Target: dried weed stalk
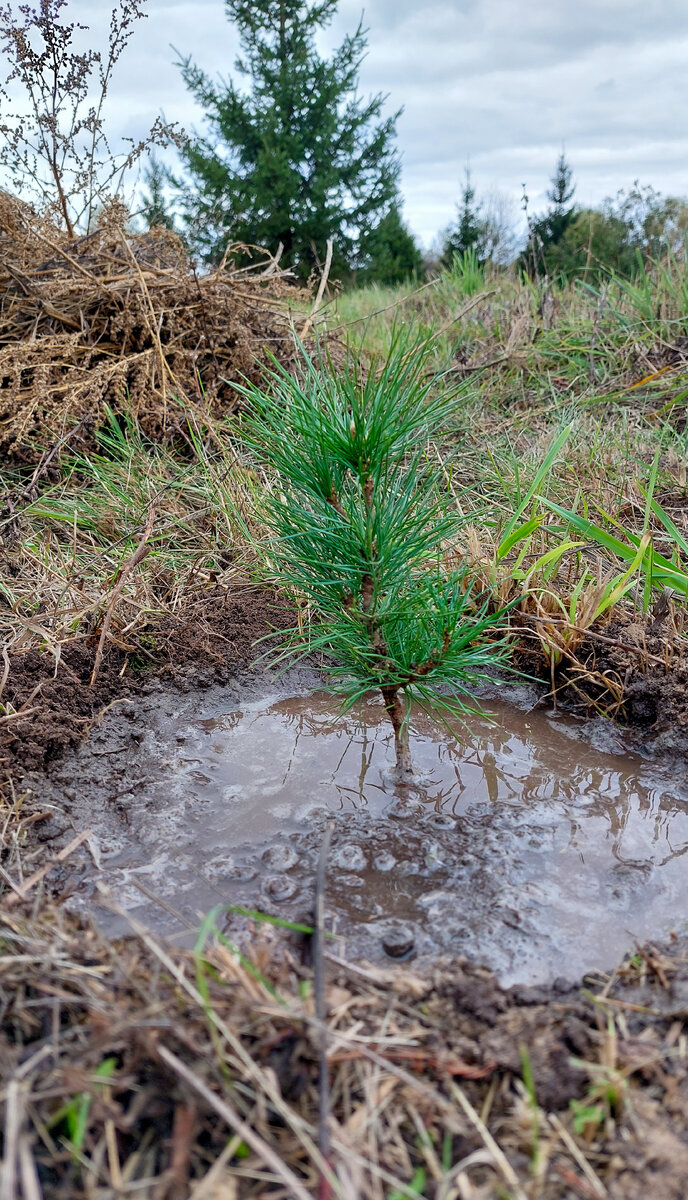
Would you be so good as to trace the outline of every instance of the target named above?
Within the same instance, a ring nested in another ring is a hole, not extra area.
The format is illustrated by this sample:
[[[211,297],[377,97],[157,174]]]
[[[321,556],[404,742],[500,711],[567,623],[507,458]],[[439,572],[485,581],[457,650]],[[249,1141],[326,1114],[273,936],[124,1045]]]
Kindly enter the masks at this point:
[[[118,154],[111,149],[105,124],[105,107],[116,67],[129,42],[137,22],[146,17],[144,0],[118,0],[111,13],[107,45],[103,51],[80,45],[88,26],[65,20],[62,12],[68,0],[41,0],[38,10],[21,3],[16,10],[10,3],[0,4],[0,41],[8,69],[0,84],[0,102],[4,111],[0,125],[0,163],[12,188],[47,214],[71,238],[92,231],[100,208],[120,191],[124,176],[151,148],[184,142],[181,129],[157,116],[148,134],[142,139],[123,138],[126,148]]]

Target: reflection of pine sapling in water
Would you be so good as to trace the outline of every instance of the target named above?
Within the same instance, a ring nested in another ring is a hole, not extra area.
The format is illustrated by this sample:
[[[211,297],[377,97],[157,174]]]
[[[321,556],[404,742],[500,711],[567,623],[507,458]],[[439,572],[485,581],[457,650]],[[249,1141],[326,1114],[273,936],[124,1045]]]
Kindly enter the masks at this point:
[[[306,357],[300,382],[277,365],[267,381],[269,390],[244,389],[251,406],[243,427],[248,445],[273,480],[261,514],[270,529],[269,563],[274,581],[307,597],[313,615],[309,628],[289,631],[282,644],[280,657],[322,649],[333,688],[345,695],[347,709],[371,689],[379,689],[394,731],[397,772],[401,778],[413,776],[408,731],[411,702],[440,715],[461,717],[470,711],[468,685],[504,657],[504,643],[487,640],[502,614],[488,613],[488,598],[472,596],[464,571],[446,570],[442,550],[456,535],[461,522],[432,438],[449,427],[460,399],[460,387],[444,388],[439,378],[429,378],[429,351],[424,347],[399,338],[383,364],[364,373],[353,358],[342,368],[325,359],[315,363]]]

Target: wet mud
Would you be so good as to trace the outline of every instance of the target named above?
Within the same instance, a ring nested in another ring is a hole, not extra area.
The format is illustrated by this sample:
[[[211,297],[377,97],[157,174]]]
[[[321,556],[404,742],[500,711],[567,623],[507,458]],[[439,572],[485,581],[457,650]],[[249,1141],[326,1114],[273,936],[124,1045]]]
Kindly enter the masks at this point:
[[[257,656],[256,645],[273,631],[290,627],[295,619],[294,610],[285,598],[267,587],[242,586],[230,590],[220,586],[187,597],[176,616],[168,614],[136,643],[129,644],[121,638],[106,649],[97,679],[92,683],[98,632],[76,637],[60,648],[59,656],[44,648],[9,652],[0,693],[10,717],[0,727],[0,796],[21,792],[25,773],[51,769],[61,756],[86,738],[113,702],[159,693],[166,689],[198,690],[242,675]]]
[[[503,984],[543,984],[613,967],[635,943],[685,930],[688,910],[684,884],[688,831],[688,781],[678,763],[650,761],[628,750],[610,722],[578,721],[534,709],[531,690],[508,688],[508,703],[495,683],[484,700],[492,722],[472,717],[468,728],[449,731],[422,717],[413,720],[412,745],[423,785],[400,789],[388,772],[393,755],[382,705],[372,698],[358,713],[337,719],[331,698],[316,689],[316,672],[282,682],[255,673],[239,687],[213,687],[184,695],[153,695],[115,705],[85,742],[44,778],[28,779],[42,805],[56,813],[44,832],[58,841],[90,828],[88,853],[67,863],[60,882],[72,910],[93,914],[110,936],[128,931],[127,917],[110,911],[114,905],[180,944],[192,945],[202,917],[215,906],[238,906],[303,924],[311,919],[315,869],[326,828],[333,825],[325,907],[338,956],[383,961],[462,955],[490,965]],[[238,944],[251,936],[254,918],[221,910],[216,923]]]

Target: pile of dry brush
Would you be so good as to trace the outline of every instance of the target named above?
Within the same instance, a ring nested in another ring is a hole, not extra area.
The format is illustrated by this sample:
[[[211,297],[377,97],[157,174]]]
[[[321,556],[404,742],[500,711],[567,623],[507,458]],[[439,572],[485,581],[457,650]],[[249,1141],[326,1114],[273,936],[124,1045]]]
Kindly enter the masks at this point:
[[[72,241],[25,204],[0,191],[0,454],[17,462],[33,462],[67,436],[73,445],[88,445],[93,432],[102,422],[104,406],[133,413],[145,434],[155,439],[173,436],[184,424],[189,410],[216,416],[232,411],[238,401],[233,382],[244,376],[254,380],[269,353],[287,365],[295,352],[289,312],[299,300],[299,292],[273,260],[257,253],[258,262],[238,269],[230,253],[214,272],[199,277],[179,238],[163,229],[133,234],[127,229],[127,211],[116,201],[103,212],[96,232]]]

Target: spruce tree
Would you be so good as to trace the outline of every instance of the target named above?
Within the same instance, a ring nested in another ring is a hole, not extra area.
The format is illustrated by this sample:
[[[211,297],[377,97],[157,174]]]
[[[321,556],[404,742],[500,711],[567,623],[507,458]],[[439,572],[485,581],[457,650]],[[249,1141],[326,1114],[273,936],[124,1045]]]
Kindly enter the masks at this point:
[[[169,209],[166,193],[167,174],[165,168],[156,157],[152,157],[150,162],[144,173],[144,185],[148,188],[142,195],[141,200],[140,215],[147,228],[163,227],[170,230],[174,230],[174,218]]]
[[[562,152],[558,158],[554,174],[551,181],[551,187],[547,193],[547,197],[550,202],[550,208],[546,216],[548,237],[552,245],[560,241],[574,216],[574,207],[571,202],[575,192],[571,168]]]
[[[219,260],[229,240],[263,246],[274,253],[282,245],[282,261],[304,278],[324,257],[327,239],[334,238],[334,271],[346,270],[354,263],[358,240],[377,224],[396,197],[400,161],[394,145],[397,114],[381,116],[385,98],[381,93],[363,100],[357,93],[359,68],[366,49],[366,33],[361,24],[330,57],[323,57],[316,47],[316,35],[332,21],[339,0],[226,0],[226,13],[238,30],[242,50],[234,66],[249,86],[242,89],[234,79],[213,81],[189,57],[180,59],[182,78],[205,114],[206,135],[194,138],[182,152],[186,178],[181,183],[183,214],[190,242],[207,263]]]
[[[423,268],[423,257],[412,235],[404,224],[398,204],[395,202],[375,228],[361,237],[360,248],[360,265],[356,275],[357,281],[363,283],[376,283],[386,286],[392,286],[403,283],[414,275],[420,274]]]
[[[445,231],[442,258],[443,264],[450,268],[456,255],[461,256],[473,251],[479,263],[484,261],[487,241],[486,223],[482,213],[482,205],[476,199],[476,193],[471,181],[470,169],[466,168],[461,204],[458,208],[456,222]]]
[[[575,190],[571,168],[563,151],[558,158],[550,189],[546,192],[550,205],[544,215],[530,222],[528,242],[521,259],[523,267],[532,274],[556,274],[559,266],[559,257],[555,249],[563,239],[576,214],[576,209],[572,202]]]

